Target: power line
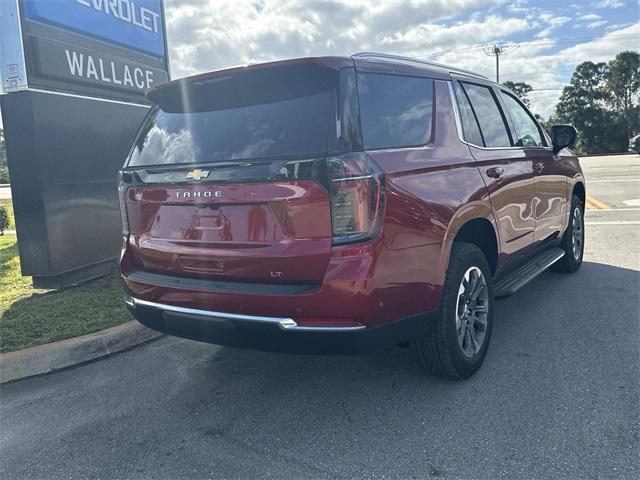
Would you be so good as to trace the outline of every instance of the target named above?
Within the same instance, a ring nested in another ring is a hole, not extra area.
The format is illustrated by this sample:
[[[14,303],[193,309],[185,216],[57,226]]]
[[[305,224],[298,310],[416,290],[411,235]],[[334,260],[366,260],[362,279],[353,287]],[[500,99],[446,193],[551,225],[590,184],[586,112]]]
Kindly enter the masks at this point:
[[[442,51],[433,53],[425,58],[426,59],[433,59],[447,54],[458,53],[464,52],[476,49],[480,49],[484,47],[484,45],[476,45],[474,46],[466,47],[459,49]]]
[[[640,34],[623,34],[619,35],[613,35],[598,37],[599,36],[585,37],[570,37],[557,40],[544,39],[520,42],[520,46],[526,47],[529,46],[541,46],[548,45],[552,46],[582,41],[584,40],[588,41],[598,39],[636,38],[640,38]],[[483,49],[487,46],[483,44],[478,44],[458,49],[435,52],[425,57],[425,59],[433,59],[444,55],[465,52],[478,49]]]
[[[545,39],[520,42],[520,46],[528,46],[532,45],[536,46],[543,45],[554,45],[578,42],[582,40],[593,40],[599,38],[603,39],[630,38],[640,37],[640,34],[624,34],[620,35],[612,35],[604,37],[599,37],[595,36],[589,37],[572,37],[556,40]],[[433,53],[429,58],[436,57],[451,53],[456,53],[468,51],[476,49],[481,49],[486,46],[482,44],[475,45],[455,50],[447,50]]]

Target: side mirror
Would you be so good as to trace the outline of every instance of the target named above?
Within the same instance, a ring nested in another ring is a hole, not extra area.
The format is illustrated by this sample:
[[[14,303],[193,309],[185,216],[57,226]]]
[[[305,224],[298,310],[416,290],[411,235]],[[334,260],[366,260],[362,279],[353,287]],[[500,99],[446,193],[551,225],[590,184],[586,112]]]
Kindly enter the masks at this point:
[[[551,127],[551,134],[553,149],[554,154],[556,154],[561,150],[567,147],[571,147],[575,143],[577,135],[577,131],[573,125],[555,125]]]

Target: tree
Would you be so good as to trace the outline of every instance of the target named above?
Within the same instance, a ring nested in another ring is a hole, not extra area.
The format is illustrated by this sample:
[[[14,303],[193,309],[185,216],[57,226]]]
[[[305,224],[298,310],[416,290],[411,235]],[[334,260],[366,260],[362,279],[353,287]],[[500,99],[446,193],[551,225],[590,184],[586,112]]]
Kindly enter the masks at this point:
[[[603,130],[603,123],[607,117],[607,112],[605,106],[606,92],[605,85],[608,68],[606,63],[585,62],[577,66],[568,86],[564,87],[557,107],[555,116],[559,123],[572,123],[577,129],[579,133],[579,146],[581,150],[590,153],[606,152],[609,147],[607,140],[608,136]]]
[[[640,54],[632,51],[624,51],[617,55],[615,59],[609,62],[609,70],[606,79],[606,84],[607,88],[610,93],[610,102],[613,110],[620,115],[621,119],[624,124],[627,136],[630,137],[640,130],[640,116],[638,111],[640,92]]]
[[[513,91],[527,107],[530,107],[530,101],[527,95],[534,89],[528,84],[523,82],[519,82],[505,81],[503,85]]]
[[[593,110],[605,108],[608,97],[606,86],[606,80],[608,73],[608,66],[604,63],[584,62],[576,67],[568,86],[564,87],[559,103],[556,110],[557,115],[561,117],[571,118],[580,115],[581,110]]]
[[[7,163],[7,159],[5,145],[4,134],[2,129],[0,129],[0,184],[5,183],[9,183],[9,176]]]
[[[4,231],[8,229],[9,227],[9,216],[6,207],[2,206],[0,206],[0,235],[4,235]]]
[[[585,153],[625,152],[630,134],[637,122],[638,84],[638,54],[634,52],[623,52],[608,64],[603,62],[599,63],[585,62],[577,66],[568,85],[563,90],[553,118],[554,123],[572,123],[579,131],[578,148]]]

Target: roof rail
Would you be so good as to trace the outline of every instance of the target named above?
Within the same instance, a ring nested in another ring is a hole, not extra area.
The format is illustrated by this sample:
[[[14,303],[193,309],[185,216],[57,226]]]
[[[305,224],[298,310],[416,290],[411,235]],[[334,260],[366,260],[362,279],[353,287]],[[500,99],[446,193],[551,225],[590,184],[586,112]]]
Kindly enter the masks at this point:
[[[443,68],[455,73],[462,73],[473,76],[488,79],[487,77],[472,71],[435,62],[404,56],[392,54],[368,51],[353,53],[351,57],[374,57],[408,61]]]

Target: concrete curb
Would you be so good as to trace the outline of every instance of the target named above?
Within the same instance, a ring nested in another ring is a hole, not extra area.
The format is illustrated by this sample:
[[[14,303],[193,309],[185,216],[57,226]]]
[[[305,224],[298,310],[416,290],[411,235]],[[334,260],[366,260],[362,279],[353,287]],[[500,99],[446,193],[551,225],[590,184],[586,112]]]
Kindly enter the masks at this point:
[[[633,155],[637,155],[635,154],[637,153],[628,151],[626,152],[606,153],[596,154],[592,154],[583,156],[579,156],[580,159],[584,159],[601,157],[606,156],[614,156]]]
[[[136,321],[131,321],[124,324],[83,336],[8,353],[0,354],[0,384],[16,380],[47,373],[81,364],[120,352],[162,336],[160,332],[149,329]]]

